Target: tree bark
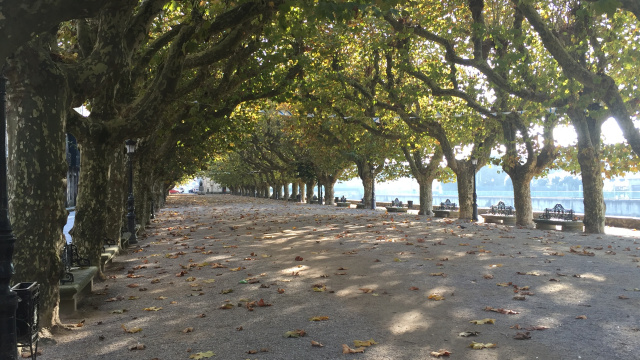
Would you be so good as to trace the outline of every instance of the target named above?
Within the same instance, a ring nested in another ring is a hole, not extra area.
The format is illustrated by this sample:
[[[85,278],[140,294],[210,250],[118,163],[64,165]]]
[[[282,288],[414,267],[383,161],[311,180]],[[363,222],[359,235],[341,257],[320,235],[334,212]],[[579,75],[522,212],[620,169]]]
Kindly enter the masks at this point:
[[[15,271],[12,282],[38,282],[40,286],[40,325],[47,328],[60,323],[58,310],[59,292],[59,282],[62,272],[61,253],[64,242],[63,228],[67,219],[64,197],[64,181],[68,167],[65,160],[65,132],[66,115],[65,110],[70,106],[64,75],[50,60],[49,54],[37,44],[31,43],[21,48],[6,70],[9,81],[8,92],[9,103],[7,114],[9,141],[9,172],[8,187],[11,200],[9,210],[13,231],[16,238],[13,260]]]
[[[310,181],[306,183],[306,202],[307,204],[311,204],[312,199],[314,195],[314,191],[315,181]]]
[[[533,223],[533,213],[530,186],[533,174],[521,173],[514,174],[509,174],[512,181],[514,192],[514,204],[516,212],[516,224],[523,226],[531,226]]]
[[[299,188],[297,180],[296,182],[291,183],[292,187],[291,194],[291,199],[292,199],[296,200],[299,193],[298,192]]]
[[[108,175],[109,174],[107,194],[107,206],[105,210],[106,221],[106,225],[104,230],[105,238],[111,240],[116,241],[119,246],[121,246],[121,230],[123,226],[123,215],[125,212],[125,206],[127,195],[126,191],[128,178],[126,175],[126,156],[124,151],[115,151],[110,160]]]
[[[70,232],[81,256],[89,259],[92,265],[97,266],[101,260],[104,231],[107,225],[104,209],[107,205],[107,201],[109,158],[113,155],[114,149],[98,139],[84,139],[78,138],[81,151],[81,158],[80,177],[76,210],[76,214],[74,226]],[[100,269],[98,278],[105,278]]]
[[[432,185],[435,177],[423,176],[414,176],[417,181],[419,185],[419,202],[420,204],[419,215],[433,216],[433,202]]]
[[[324,184],[324,192],[325,190],[324,199],[324,204],[327,205],[333,205],[335,204],[334,199],[335,201],[334,197],[335,191],[334,193],[334,188],[336,181],[336,180],[332,181],[329,181]]]
[[[601,121],[596,120],[586,115],[584,110],[573,107],[569,107],[568,114],[575,128],[578,136],[578,161],[580,165],[583,186],[584,218],[585,232],[599,234],[604,233],[605,221],[605,214],[603,188],[602,171],[600,167],[600,147]]]
[[[474,176],[473,165],[468,161],[464,162],[460,161],[458,164],[457,181],[459,206],[460,210],[459,217],[461,219],[472,219],[473,211],[473,196]]]
[[[306,185],[303,181],[299,181],[298,186],[299,186],[300,202],[302,203],[306,202],[306,198],[305,189]]]
[[[290,185],[289,183],[285,183],[284,188],[284,196],[283,200],[286,201],[288,201],[290,197],[290,192],[289,185]]]

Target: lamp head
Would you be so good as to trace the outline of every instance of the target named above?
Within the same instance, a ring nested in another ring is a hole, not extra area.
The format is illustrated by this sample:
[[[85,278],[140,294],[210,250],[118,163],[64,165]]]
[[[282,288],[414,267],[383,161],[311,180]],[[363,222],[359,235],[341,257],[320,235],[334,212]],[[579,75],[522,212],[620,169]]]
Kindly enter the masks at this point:
[[[136,148],[136,140],[130,139],[129,139],[125,141],[125,146],[128,154],[132,154],[135,152]]]

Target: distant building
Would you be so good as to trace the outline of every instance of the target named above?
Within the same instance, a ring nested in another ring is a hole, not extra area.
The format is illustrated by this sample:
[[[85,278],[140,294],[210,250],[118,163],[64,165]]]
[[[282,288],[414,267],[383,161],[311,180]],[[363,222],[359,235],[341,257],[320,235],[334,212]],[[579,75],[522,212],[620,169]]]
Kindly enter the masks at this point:
[[[214,182],[212,179],[204,177],[205,178],[196,178],[196,180],[198,184],[198,188],[202,187],[201,188],[201,191],[206,194],[221,193],[223,192],[222,186]]]

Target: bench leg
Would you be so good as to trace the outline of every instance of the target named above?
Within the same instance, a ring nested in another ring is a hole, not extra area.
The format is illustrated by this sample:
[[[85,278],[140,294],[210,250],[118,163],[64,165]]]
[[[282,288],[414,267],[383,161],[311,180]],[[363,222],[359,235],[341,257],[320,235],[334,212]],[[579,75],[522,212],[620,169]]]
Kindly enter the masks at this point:
[[[561,231],[566,232],[583,232],[583,224],[564,224],[560,227],[562,227]]]

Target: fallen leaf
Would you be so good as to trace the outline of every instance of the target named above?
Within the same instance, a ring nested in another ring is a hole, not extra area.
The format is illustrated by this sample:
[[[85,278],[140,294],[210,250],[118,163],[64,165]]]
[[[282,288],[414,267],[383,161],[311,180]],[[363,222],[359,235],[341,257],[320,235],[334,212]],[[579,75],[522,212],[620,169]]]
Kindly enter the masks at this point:
[[[414,291],[419,290],[419,288],[414,286],[413,286],[409,288],[409,290]]]
[[[357,347],[367,347],[378,344],[377,342],[376,342],[372,339],[365,341],[354,340],[354,346]]]
[[[85,323],[85,322],[84,318],[83,320],[75,325],[75,327],[83,327]]]
[[[232,293],[233,291],[233,289],[224,289],[219,293],[221,294],[225,294]]]
[[[492,268],[501,267],[504,265],[502,264],[493,264],[488,267]]]
[[[146,308],[142,309],[145,311],[157,311],[162,310],[162,307],[156,307],[155,306]]]
[[[194,331],[194,328],[192,327],[188,327],[183,330],[181,331],[184,333],[189,333]]]
[[[365,349],[364,347],[359,348],[355,349],[350,348],[348,345],[344,344],[342,344],[343,349],[342,353],[344,354],[351,353],[364,353]]]
[[[628,299],[630,298],[624,295],[621,295],[617,297],[620,299]]]
[[[191,359],[198,359],[209,358],[215,355],[212,351],[208,351],[206,352],[201,352],[194,354],[189,357]]]
[[[508,314],[512,315],[515,314],[519,314],[519,312],[512,310],[500,308],[493,308],[488,306],[484,308],[484,311],[491,311],[504,314]]]
[[[296,256],[295,261],[303,261],[303,258],[299,256]]]
[[[485,319],[479,320],[471,320],[470,323],[473,323],[478,325],[485,324],[495,324],[496,319],[486,318]]]
[[[487,348],[494,348],[498,345],[497,344],[491,343],[483,343],[473,342],[468,346],[470,347],[477,350]]]
[[[441,349],[437,351],[433,351],[430,353],[433,357],[450,356],[451,354],[451,352],[447,350],[443,349]]]
[[[329,320],[329,317],[327,316],[315,316],[310,318],[309,321],[324,321]]]
[[[324,292],[326,290],[326,286],[322,284],[318,284],[314,285],[313,288],[312,288],[314,292]]]
[[[483,278],[486,279],[493,279],[494,277],[495,276],[490,274],[487,274],[483,275]]]
[[[375,290],[368,288],[359,288],[359,290],[360,290],[364,293],[371,293]]]
[[[168,298],[165,296],[160,296],[154,299],[159,300],[163,300]]]
[[[122,313],[129,311],[126,309],[117,309],[119,310],[114,310],[110,313],[117,314],[124,314]]]
[[[428,300],[429,299],[436,301],[444,300],[445,299],[444,296],[437,294],[431,294],[428,296]]]
[[[464,337],[477,336],[481,333],[477,331],[466,331],[464,332],[459,333],[459,336]]]
[[[579,315],[581,316],[577,316],[576,319],[587,319],[587,316],[585,315]]]
[[[505,282],[501,283],[497,283],[497,286],[508,287],[512,285],[512,282]]]
[[[130,347],[129,348],[130,351],[137,350],[143,350],[147,347],[143,344],[136,344],[138,345],[134,345]]]
[[[281,294],[285,293],[285,290],[280,288],[278,288],[277,291],[280,295]]]
[[[131,328],[127,329],[123,323],[121,326],[121,328],[127,333],[135,333],[143,331],[141,330],[143,329],[138,327],[136,328]]]
[[[221,309],[230,309],[234,308],[234,305],[230,303],[227,303],[219,307]]]
[[[297,329],[295,330],[285,332],[283,336],[286,338],[296,338],[303,337],[306,335],[306,331]]]
[[[320,347],[324,347],[324,345],[316,341],[312,340],[311,341],[311,346]]]
[[[133,284],[128,284],[127,287],[131,288],[135,288],[139,287],[139,284],[135,283],[131,283]]]

